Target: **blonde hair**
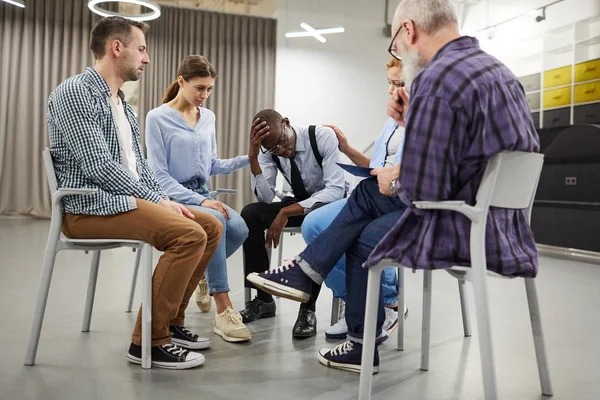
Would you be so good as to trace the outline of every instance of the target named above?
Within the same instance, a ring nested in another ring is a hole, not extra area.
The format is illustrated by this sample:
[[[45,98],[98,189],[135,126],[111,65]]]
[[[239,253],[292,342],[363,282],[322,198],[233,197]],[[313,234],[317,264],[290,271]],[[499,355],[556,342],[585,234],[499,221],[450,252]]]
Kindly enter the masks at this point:
[[[402,61],[399,60],[395,58],[394,58],[386,64],[386,68],[389,69],[395,67],[403,68],[402,67]]]

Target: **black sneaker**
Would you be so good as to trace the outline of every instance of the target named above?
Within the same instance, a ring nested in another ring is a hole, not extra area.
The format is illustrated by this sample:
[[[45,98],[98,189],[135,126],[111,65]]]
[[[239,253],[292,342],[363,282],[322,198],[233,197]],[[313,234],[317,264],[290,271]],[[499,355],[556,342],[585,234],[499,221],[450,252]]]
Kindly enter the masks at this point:
[[[292,261],[277,268],[260,273],[252,273],[248,275],[246,279],[260,289],[268,293],[303,303],[307,302],[310,298],[312,290],[313,282],[309,276],[305,274],[295,260]]]
[[[202,365],[205,361],[205,357],[199,353],[189,351],[175,344],[171,343],[166,345],[151,347],[151,366],[154,367],[169,369],[188,369]],[[131,343],[127,356],[128,361],[137,364],[142,364],[142,347]]]
[[[172,342],[186,349],[193,350],[197,350],[209,348],[211,344],[211,339],[207,338],[199,337],[198,335],[191,332],[183,326],[169,326],[169,329],[172,334]]]
[[[349,340],[348,340],[332,349],[321,349],[318,354],[319,363],[331,368],[339,369],[361,373],[362,344]],[[377,346],[374,353],[374,364],[373,372],[374,374],[379,372],[379,356]]]
[[[254,299],[246,303],[245,309],[240,312],[242,318],[242,322],[245,324],[252,322],[258,319],[275,317],[276,313],[276,304],[274,300],[269,303],[265,302],[256,297]]]
[[[317,327],[317,318],[316,320],[315,312],[309,309],[300,308],[297,319],[292,332],[294,338],[306,338],[311,337],[316,335]]]

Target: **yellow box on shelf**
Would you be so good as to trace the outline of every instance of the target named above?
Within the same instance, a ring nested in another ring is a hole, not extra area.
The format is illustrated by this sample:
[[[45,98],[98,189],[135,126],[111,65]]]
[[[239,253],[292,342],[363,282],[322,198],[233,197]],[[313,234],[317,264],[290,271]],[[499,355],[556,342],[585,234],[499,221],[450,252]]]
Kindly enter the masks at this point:
[[[574,93],[574,99],[576,104],[589,102],[600,101],[600,81],[591,83],[576,85]]]
[[[571,83],[571,73],[573,67],[569,66],[559,68],[550,70],[544,72],[544,88],[550,88],[558,86],[565,85]]]
[[[590,61],[581,63],[575,65],[575,81],[578,82],[590,81],[591,80],[600,79],[600,59]]]
[[[571,103],[571,87],[564,88],[551,90],[546,90],[543,95],[543,102],[544,108],[548,108],[557,107],[568,105]]]

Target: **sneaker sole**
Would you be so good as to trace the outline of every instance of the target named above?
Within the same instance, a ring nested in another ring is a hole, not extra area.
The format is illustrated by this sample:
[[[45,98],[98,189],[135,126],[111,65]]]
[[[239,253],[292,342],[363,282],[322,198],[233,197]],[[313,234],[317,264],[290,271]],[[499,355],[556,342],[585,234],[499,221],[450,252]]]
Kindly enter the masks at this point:
[[[325,332],[326,339],[337,340],[347,339],[347,333],[331,334]]]
[[[308,302],[310,295],[306,293],[296,289],[274,282],[270,280],[259,277],[258,274],[253,273],[247,276],[247,280],[262,290],[273,295],[285,298],[299,302],[304,303]]]
[[[200,350],[209,348],[211,345],[211,341],[197,342],[193,342],[183,341],[178,339],[172,338],[172,342],[183,348],[184,348],[188,350]]]
[[[228,336],[223,333],[219,328],[215,327],[214,326],[213,332],[217,335],[224,339],[225,341],[233,343],[237,343],[241,342],[250,341],[252,337],[246,338],[237,338]]]
[[[200,301],[195,301],[195,303],[202,313],[206,313],[210,312],[211,308],[211,304],[212,302],[205,303]]]
[[[327,367],[358,373],[362,372],[361,371],[361,365],[348,364],[338,363],[330,361],[325,358],[318,352],[318,358],[320,363]],[[379,371],[379,366],[373,366],[373,374],[377,374]]]
[[[205,357],[200,354],[200,357],[196,359],[179,363],[169,363],[152,361],[151,364],[152,367],[175,370],[181,370],[193,368],[202,365],[205,361]],[[127,360],[132,363],[141,365],[142,361],[141,358],[134,357],[128,353],[127,356]]]

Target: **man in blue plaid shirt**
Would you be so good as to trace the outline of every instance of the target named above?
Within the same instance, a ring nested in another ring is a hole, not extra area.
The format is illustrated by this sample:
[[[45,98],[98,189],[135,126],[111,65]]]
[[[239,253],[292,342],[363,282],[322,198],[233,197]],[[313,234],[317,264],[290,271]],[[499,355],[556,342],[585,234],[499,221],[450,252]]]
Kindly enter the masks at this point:
[[[95,67],[62,82],[49,97],[47,118],[50,140],[50,148],[59,186],[70,188],[96,188],[98,193],[89,196],[73,195],[63,199],[63,231],[68,237],[84,239],[112,238],[142,240],[164,252],[157,265],[153,276],[152,339],[152,366],[182,370],[201,365],[205,357],[196,351],[210,346],[210,339],[201,338],[184,327],[184,311],[220,240],[223,228],[218,219],[209,214],[187,208],[169,200],[148,167],[141,150],[139,125],[130,106],[126,103],[121,88],[126,81],[137,81],[149,61],[144,33],[149,28],[146,24],[117,17],[110,17],[101,20],[92,31],[90,46],[96,60]],[[129,361],[141,364],[141,314],[139,312],[127,357]]]

